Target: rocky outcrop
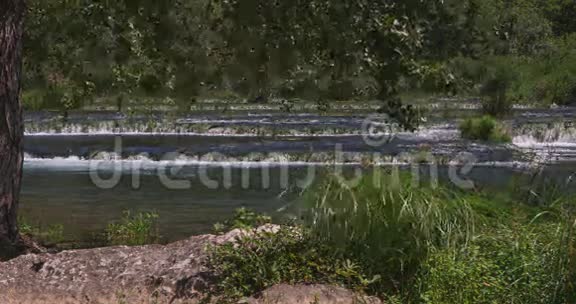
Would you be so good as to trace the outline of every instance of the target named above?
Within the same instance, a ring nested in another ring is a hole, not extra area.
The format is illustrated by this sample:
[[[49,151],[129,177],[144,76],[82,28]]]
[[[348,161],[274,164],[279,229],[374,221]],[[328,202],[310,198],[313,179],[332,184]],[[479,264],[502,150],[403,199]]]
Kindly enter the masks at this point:
[[[245,236],[255,232],[235,230],[221,236],[211,235],[196,236],[186,240],[167,245],[153,245],[137,247],[112,247],[95,249],[66,251],[56,254],[25,255],[5,263],[0,263],[0,304],[23,303],[145,303],[197,303],[209,286],[211,277],[205,265],[208,247],[235,241],[239,236]],[[329,301],[320,303],[349,303],[340,301],[333,302],[331,296],[352,299],[353,294],[340,289],[329,289],[309,286],[303,287],[292,287],[282,286],[265,292],[258,298],[253,298],[254,303],[263,303],[260,299],[273,298],[282,298],[284,294],[291,294],[291,299],[277,303],[303,303],[296,299],[314,299],[315,294]],[[279,227],[270,225],[258,229],[257,231],[277,231]]]
[[[208,247],[233,241],[241,236],[246,236],[249,232],[235,230],[221,236],[211,235],[196,236],[186,240],[167,245],[152,245],[137,247],[111,247],[95,249],[66,251],[56,254],[25,255],[5,263],[0,263],[0,303],[7,303],[1,299],[27,299],[16,303],[44,303],[51,299],[68,299],[74,303],[143,303],[149,299],[158,302],[175,302],[179,299],[194,299],[201,295],[207,284],[208,274],[204,264]],[[265,226],[258,230],[274,230],[279,228],[273,226]]]
[[[170,301],[174,298],[192,297],[202,280],[204,258],[207,245],[223,242],[223,238],[212,236],[201,236],[165,246],[155,245],[139,247],[115,247],[96,249],[68,251],[56,254],[26,255],[0,265],[0,296],[12,299],[26,299],[25,303],[42,303],[50,299],[66,299],[72,303],[120,303],[118,299],[139,297],[138,302],[131,301],[126,303],[140,303],[144,294]]]
[[[282,284],[271,287],[260,294],[247,300],[247,303],[252,304],[313,304],[380,304],[381,302],[378,298],[361,296],[343,288],[323,285],[291,285]]]

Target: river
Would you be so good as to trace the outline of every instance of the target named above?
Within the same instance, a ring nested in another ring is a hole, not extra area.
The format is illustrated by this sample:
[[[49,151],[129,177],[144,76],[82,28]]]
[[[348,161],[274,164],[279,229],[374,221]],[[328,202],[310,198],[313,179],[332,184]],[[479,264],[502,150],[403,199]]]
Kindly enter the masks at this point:
[[[67,238],[76,239],[101,229],[109,222],[118,218],[124,210],[153,210],[159,213],[160,231],[165,240],[170,241],[209,231],[214,223],[226,219],[237,208],[242,206],[276,215],[289,213],[311,176],[320,177],[330,168],[342,164],[348,172],[362,166],[368,159],[382,166],[403,166],[402,154],[431,153],[439,164],[439,175],[446,179],[451,166],[464,152],[476,162],[465,178],[475,181],[476,187],[505,187],[515,177],[536,168],[544,168],[546,178],[558,179],[559,184],[569,180],[576,171],[576,108],[541,109],[518,107],[506,122],[513,134],[513,142],[509,144],[492,144],[462,140],[457,127],[462,118],[478,115],[478,108],[474,103],[448,103],[428,106],[427,119],[416,132],[387,133],[386,141],[376,145],[367,143],[365,123],[371,112],[370,108],[358,109],[352,107],[324,114],[316,114],[304,109],[295,113],[284,113],[270,109],[248,109],[223,112],[216,109],[182,115],[153,112],[129,115],[103,111],[72,112],[64,122],[57,112],[26,112],[25,161],[21,204],[23,214],[43,225],[63,224]]]

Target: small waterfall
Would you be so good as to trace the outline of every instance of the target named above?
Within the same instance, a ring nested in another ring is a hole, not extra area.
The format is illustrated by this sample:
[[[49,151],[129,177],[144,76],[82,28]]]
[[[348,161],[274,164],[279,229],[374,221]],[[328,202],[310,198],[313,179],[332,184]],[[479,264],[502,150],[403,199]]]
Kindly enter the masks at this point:
[[[554,123],[552,124],[544,124],[526,125],[522,127],[517,131],[513,141],[514,144],[520,147],[525,148],[552,147],[576,147],[576,127],[569,123]]]
[[[145,121],[129,122],[131,123],[116,121],[94,121],[67,123],[54,122],[30,123],[26,125],[26,135],[44,135],[67,134],[77,135],[112,134],[125,133],[123,134],[162,133],[187,133],[194,132],[194,126],[177,124],[173,123],[152,121],[143,122]]]
[[[576,160],[576,128],[569,123],[549,123],[547,124],[531,124],[520,127],[513,139],[514,145],[533,154],[531,161],[541,163],[572,162]]]

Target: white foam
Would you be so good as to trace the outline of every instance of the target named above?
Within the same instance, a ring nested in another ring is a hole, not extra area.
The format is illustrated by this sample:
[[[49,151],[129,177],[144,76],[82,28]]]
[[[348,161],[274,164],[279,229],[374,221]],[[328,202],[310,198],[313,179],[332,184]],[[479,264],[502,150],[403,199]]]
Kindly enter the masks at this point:
[[[525,150],[534,154],[536,161],[550,163],[576,160],[576,129],[572,126],[561,123],[556,123],[551,125],[529,125],[519,130],[518,135],[513,138],[513,144],[519,148]]]
[[[122,169],[139,168],[143,169],[168,167],[177,166],[199,166],[214,167],[249,168],[272,167],[285,166],[292,167],[315,166],[351,166],[362,165],[358,162],[341,163],[329,162],[284,161],[245,161],[241,160],[235,161],[222,161],[188,160],[158,161],[147,159],[127,159],[107,161],[108,160],[93,160],[81,159],[74,156],[69,158],[26,158],[24,162],[25,167],[31,166],[36,168],[40,167],[53,168],[68,168],[72,167],[79,168],[98,168],[99,170],[106,169]],[[394,163],[378,163],[377,165],[392,164]]]
[[[576,148],[576,142],[565,142],[561,141],[547,142],[543,142],[539,141],[532,137],[528,136],[518,136],[513,139],[513,144],[520,148],[539,149],[551,149],[572,148]]]
[[[221,160],[181,155],[173,160],[154,160],[144,156],[133,156],[127,159],[86,159],[73,156],[69,157],[39,158],[29,155],[25,155],[25,166],[53,168],[76,168],[121,169],[125,170],[133,168],[150,169],[178,166],[202,166],[220,168],[224,167],[239,168],[253,168],[286,166],[291,167],[316,166],[360,166],[365,165],[359,161],[340,162],[328,161],[291,161],[283,155],[273,155],[261,161],[256,161],[243,159],[233,160],[233,158],[226,160]],[[489,161],[476,163],[475,167],[527,168],[534,164],[530,162],[514,161]],[[405,166],[412,165],[410,161],[390,160],[383,160],[371,164],[371,165],[383,167],[390,166]],[[458,166],[460,163],[451,163],[450,165]],[[422,165],[418,163],[414,165]]]

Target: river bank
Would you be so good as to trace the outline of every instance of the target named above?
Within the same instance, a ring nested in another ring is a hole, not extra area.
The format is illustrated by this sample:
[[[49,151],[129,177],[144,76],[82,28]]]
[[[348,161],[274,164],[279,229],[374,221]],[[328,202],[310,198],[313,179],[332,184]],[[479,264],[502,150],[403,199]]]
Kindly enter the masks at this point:
[[[280,303],[297,303],[289,299],[318,295],[319,303],[355,303],[366,296],[376,297],[387,303],[429,304],[436,303],[511,303],[509,299],[518,299],[523,303],[570,303],[576,294],[573,284],[576,277],[574,249],[575,245],[573,196],[546,183],[517,184],[515,188],[500,192],[457,189],[449,185],[413,184],[408,176],[401,175],[399,187],[394,187],[394,177],[382,170],[378,184],[368,176],[353,188],[341,180],[328,177],[302,196],[306,204],[299,217],[282,226],[270,225],[271,218],[244,210],[238,211],[235,217],[216,226],[221,234],[196,236],[165,245],[118,246],[22,256],[0,264],[0,289],[8,299],[23,299],[19,303],[52,303],[56,299],[65,299],[71,303],[195,303],[202,301],[221,303],[237,303],[243,299],[251,303],[271,303],[261,296],[268,294]],[[118,244],[134,241],[136,237],[117,237]],[[331,298],[332,294],[345,295],[341,302]]]

